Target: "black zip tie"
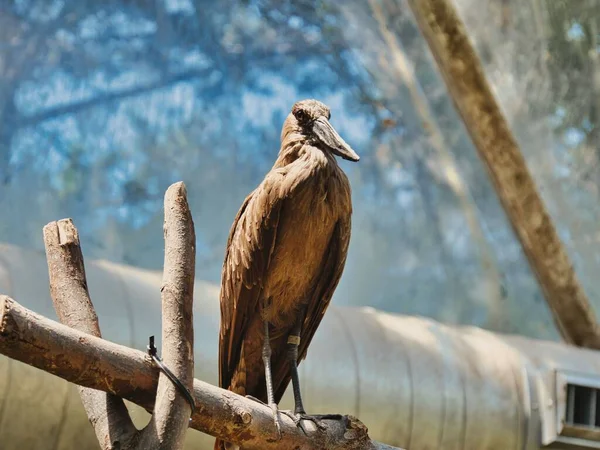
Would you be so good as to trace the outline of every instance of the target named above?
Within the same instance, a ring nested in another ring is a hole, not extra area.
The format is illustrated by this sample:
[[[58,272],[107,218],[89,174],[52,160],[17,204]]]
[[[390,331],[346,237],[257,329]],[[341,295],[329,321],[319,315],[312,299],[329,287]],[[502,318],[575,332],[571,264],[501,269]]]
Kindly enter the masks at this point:
[[[180,391],[184,396],[188,402],[191,408],[191,414],[193,415],[195,408],[195,402],[193,397],[189,391],[184,385],[170,370],[162,361],[160,357],[157,354],[157,349],[154,344],[154,336],[149,336],[149,345],[147,346],[148,354],[153,360],[153,361],[159,368],[171,381]]]

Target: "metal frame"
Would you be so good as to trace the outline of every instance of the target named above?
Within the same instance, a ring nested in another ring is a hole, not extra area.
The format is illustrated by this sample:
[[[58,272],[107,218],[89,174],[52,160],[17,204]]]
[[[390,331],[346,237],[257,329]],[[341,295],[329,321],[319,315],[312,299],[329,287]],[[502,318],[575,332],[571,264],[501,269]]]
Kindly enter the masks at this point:
[[[565,420],[567,412],[568,385],[575,385],[600,390],[600,376],[582,373],[573,371],[556,369],[555,374],[555,387],[554,394],[555,408],[554,425],[555,429],[551,440],[544,443],[551,446],[554,444],[566,444],[569,448],[578,449],[600,449],[600,427],[588,427],[569,423]]]

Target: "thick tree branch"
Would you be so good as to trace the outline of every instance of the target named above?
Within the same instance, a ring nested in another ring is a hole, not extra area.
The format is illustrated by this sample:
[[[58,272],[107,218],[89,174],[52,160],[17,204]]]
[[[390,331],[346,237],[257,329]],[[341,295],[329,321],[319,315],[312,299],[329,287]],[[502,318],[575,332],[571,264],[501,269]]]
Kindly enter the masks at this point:
[[[146,354],[78,331],[41,316],[25,308],[6,296],[0,296],[0,353],[86,387],[109,392],[132,401],[152,411],[159,375]],[[193,393],[196,404],[196,410],[192,417],[191,427],[232,443],[243,445],[244,449],[279,450],[326,448],[333,450],[357,449],[366,450],[396,449],[370,440],[366,428],[360,421],[350,416],[344,421],[324,421],[326,432],[317,431],[308,422],[306,435],[285,415],[281,415],[283,436],[277,441],[270,408],[258,403],[199,380],[194,380]]]
[[[54,306],[60,321],[65,325],[97,337],[101,336],[98,320],[88,292],[82,253],[79,244],[79,238],[77,230],[70,219],[65,219],[58,222],[52,222],[45,226],[43,230],[50,280],[50,291]],[[116,396],[80,386],[79,391],[84,408],[93,427],[102,449],[127,448],[137,433],[122,399]]]
[[[195,264],[195,235],[193,222],[186,196],[185,184],[180,182],[170,186],[165,195],[164,204],[165,217],[164,222],[165,252],[162,290],[162,300],[163,362],[190,392],[193,388],[194,357],[193,348],[193,295]],[[182,449],[192,410],[186,399],[173,383],[165,374],[161,373],[159,379],[154,413],[149,425],[144,431],[139,445],[140,449]]]
[[[479,59],[470,41],[464,26],[450,0],[408,0],[420,28],[429,45],[457,109],[462,117],[468,131],[491,176],[495,189],[518,237],[553,314],[555,322],[565,341],[579,346],[600,349],[600,330],[593,310],[574,270],[565,248],[559,237],[531,176],[517,142],[492,92]]]

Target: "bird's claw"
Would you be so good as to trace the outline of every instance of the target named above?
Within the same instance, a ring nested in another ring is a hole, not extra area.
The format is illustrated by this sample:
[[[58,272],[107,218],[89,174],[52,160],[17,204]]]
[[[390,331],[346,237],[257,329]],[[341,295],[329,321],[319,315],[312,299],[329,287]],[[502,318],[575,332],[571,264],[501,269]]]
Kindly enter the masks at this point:
[[[274,424],[277,432],[278,439],[281,439],[282,435],[281,428],[281,422],[280,422],[278,406],[275,402],[272,404],[268,405],[271,409],[273,413]]]
[[[327,415],[309,415],[305,413],[296,413],[291,411],[285,410],[281,410],[280,412],[291,418],[296,426],[302,430],[304,434],[307,434],[307,431],[302,421],[311,421],[315,425],[318,430],[323,431],[327,428],[321,421],[328,419],[335,420],[339,420],[343,417],[340,415],[329,414]]]
[[[302,430],[305,435],[308,433],[302,421],[311,421],[319,431],[323,431],[328,428],[320,421],[327,420],[342,420],[344,416],[340,414],[332,414],[310,415],[303,412],[294,412],[290,410],[279,410],[277,403],[268,404],[257,398],[247,394],[245,397],[256,402],[269,407],[272,410],[274,423],[279,440],[282,437],[281,424],[279,413],[281,413],[291,418],[295,425]]]
[[[246,398],[268,407],[272,410],[274,423],[277,433],[279,440],[282,436],[281,428],[281,424],[279,416],[279,411],[277,403],[268,404],[257,398],[250,395],[245,395]]]

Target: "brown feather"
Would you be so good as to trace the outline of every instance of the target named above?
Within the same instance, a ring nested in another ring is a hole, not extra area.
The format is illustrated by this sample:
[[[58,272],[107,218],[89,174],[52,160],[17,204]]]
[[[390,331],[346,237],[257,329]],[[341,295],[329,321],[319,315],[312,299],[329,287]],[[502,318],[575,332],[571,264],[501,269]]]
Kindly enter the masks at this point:
[[[338,222],[336,229],[331,239],[328,251],[323,262],[323,272],[315,289],[314,296],[309,305],[301,332],[301,337],[298,356],[298,363],[305,359],[309,346],[330,302],[334,291],[341,277],[345,263],[350,236],[350,221],[348,217],[348,220]],[[291,376],[284,353],[279,354],[277,359],[272,361],[273,375],[275,382],[275,399],[277,403],[281,400],[290,381]]]
[[[221,290],[221,324],[219,344],[219,385],[243,395],[252,395],[266,402],[265,378],[261,352],[264,336],[263,321],[267,319],[271,326],[272,365],[276,402],[280,400],[290,380],[290,372],[286,358],[286,341],[300,308],[307,308],[301,335],[298,362],[306,357],[308,347],[320,323],[340,279],[345,264],[350,236],[352,206],[349,182],[332,153],[317,146],[305,133],[292,114],[286,119],[282,132],[282,145],[277,161],[260,185],[246,198],[231,227],[222,271]]]

